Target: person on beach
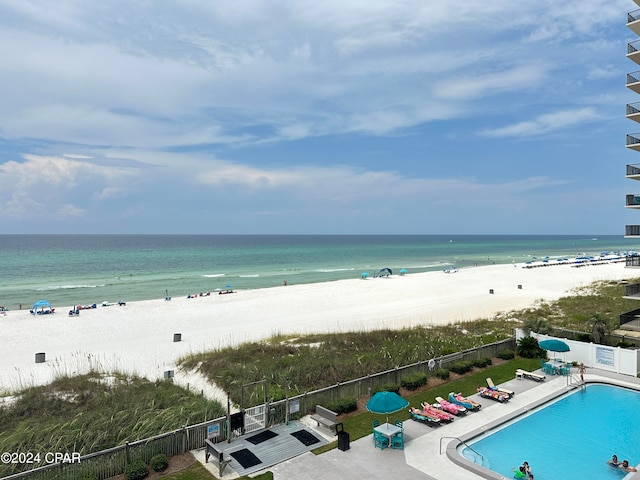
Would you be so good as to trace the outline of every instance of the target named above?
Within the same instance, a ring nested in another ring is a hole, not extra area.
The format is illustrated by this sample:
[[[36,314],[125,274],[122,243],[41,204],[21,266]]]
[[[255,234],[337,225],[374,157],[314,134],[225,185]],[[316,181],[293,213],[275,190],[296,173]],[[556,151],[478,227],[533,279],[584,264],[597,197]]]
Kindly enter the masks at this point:
[[[586,368],[582,362],[579,365],[578,370],[580,377],[581,382],[584,383],[584,374],[586,370]]]

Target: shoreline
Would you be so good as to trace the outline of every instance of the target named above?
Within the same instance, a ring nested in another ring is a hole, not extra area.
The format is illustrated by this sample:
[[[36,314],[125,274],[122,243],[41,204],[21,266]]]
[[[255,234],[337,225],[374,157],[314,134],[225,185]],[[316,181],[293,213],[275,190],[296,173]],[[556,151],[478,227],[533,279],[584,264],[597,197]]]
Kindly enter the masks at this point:
[[[58,375],[78,375],[94,369],[104,372],[119,371],[155,380],[164,378],[165,372],[173,370],[176,384],[200,390],[212,398],[219,398],[219,392],[198,375],[179,371],[176,365],[178,359],[188,354],[234,346],[247,342],[263,340],[278,334],[334,333],[410,327],[421,325],[443,325],[492,317],[498,313],[530,307],[540,300],[553,301],[575,289],[600,280],[623,280],[637,276],[622,263],[607,263],[578,268],[567,265],[556,265],[552,268],[525,269],[520,265],[502,264],[464,268],[455,273],[427,272],[376,278],[339,280],[329,282],[262,288],[221,295],[216,292],[204,297],[145,300],[81,311],[79,316],[67,316],[70,307],[54,306],[57,312],[52,315],[31,315],[28,310],[9,311],[0,321],[5,346],[0,353],[0,394],[49,383]],[[34,363],[37,352],[46,354],[45,363]],[[181,341],[173,341],[176,333],[181,335]]]

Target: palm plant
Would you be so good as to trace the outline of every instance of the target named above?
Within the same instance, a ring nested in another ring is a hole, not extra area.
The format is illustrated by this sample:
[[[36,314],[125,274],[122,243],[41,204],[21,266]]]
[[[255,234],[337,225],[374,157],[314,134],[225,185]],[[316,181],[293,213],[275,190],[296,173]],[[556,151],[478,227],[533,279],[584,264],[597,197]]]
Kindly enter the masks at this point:
[[[517,341],[517,351],[518,355],[524,358],[541,358],[543,355],[542,350],[539,346],[538,341],[536,338],[530,336],[526,336],[521,338]]]
[[[587,327],[591,332],[594,343],[599,344],[604,344],[607,336],[611,333],[612,328],[609,322],[605,319],[600,316],[600,314],[594,314],[587,322]]]

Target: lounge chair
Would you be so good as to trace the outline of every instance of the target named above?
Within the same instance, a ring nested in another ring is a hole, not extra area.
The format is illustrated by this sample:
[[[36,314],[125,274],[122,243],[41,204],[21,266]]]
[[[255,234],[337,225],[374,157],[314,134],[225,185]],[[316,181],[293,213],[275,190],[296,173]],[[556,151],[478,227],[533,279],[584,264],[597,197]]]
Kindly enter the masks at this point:
[[[517,369],[516,372],[516,377],[523,378],[525,378],[539,382],[544,381],[546,377],[543,375],[528,371],[521,369]]]
[[[478,387],[477,392],[481,397],[491,399],[502,403],[506,402],[510,399],[510,395],[485,387]]]
[[[492,390],[509,395],[511,397],[515,395],[515,392],[511,390],[500,387],[496,387],[493,381],[489,376],[486,380],[488,387]]]

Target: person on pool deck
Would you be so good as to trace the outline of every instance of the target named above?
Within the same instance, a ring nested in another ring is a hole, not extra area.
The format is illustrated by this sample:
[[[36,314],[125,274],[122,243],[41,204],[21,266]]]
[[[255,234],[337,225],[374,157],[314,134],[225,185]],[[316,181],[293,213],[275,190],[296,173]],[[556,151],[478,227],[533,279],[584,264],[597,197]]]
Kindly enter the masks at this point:
[[[581,382],[584,383],[584,374],[586,370],[586,368],[582,362],[581,362],[578,367],[578,371],[580,376]]]
[[[630,466],[628,460],[623,460],[622,464],[619,465],[619,468],[627,472],[635,472],[638,470],[634,467]]]
[[[620,465],[620,463],[616,454],[614,454],[611,459],[607,462],[608,464],[614,467],[619,467]]]

